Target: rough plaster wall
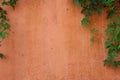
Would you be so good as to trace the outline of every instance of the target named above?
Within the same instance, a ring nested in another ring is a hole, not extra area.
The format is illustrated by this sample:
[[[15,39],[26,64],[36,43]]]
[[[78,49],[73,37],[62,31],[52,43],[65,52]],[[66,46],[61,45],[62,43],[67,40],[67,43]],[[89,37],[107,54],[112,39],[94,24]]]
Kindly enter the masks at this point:
[[[3,43],[1,50],[7,57],[6,59],[0,60],[0,80],[120,80],[120,70],[116,68],[116,70],[111,67],[104,67],[103,64],[104,59],[106,58],[107,52],[104,47],[104,43],[105,39],[104,31],[106,27],[107,21],[105,16],[106,16],[105,12],[102,13],[105,14],[99,17],[98,15],[94,14],[97,17],[92,17],[91,20],[91,25],[93,25],[88,28],[82,28],[80,22],[84,15],[80,13],[80,7],[76,8],[73,3],[73,0],[18,0],[15,11],[9,8],[8,9],[10,21],[12,28],[8,37]],[[90,46],[91,43],[90,40],[91,35],[89,31],[90,27],[95,27],[99,29],[99,33],[97,33],[97,39],[95,42],[93,47]]]

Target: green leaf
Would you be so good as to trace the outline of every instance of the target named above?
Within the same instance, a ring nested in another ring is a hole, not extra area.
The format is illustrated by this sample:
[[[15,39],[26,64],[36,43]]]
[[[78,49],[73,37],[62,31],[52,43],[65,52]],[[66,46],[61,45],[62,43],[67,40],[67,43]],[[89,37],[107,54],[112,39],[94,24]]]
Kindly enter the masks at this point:
[[[16,1],[18,0],[10,0],[9,2],[12,8],[14,9],[15,7]]]
[[[101,15],[102,11],[102,8],[99,6],[97,9],[98,14]]]
[[[78,6],[79,4],[79,0],[75,0],[75,5]]]
[[[107,14],[107,18],[112,18],[116,13],[116,9],[115,8],[113,9],[108,11]]]
[[[0,31],[0,38],[5,39],[8,33],[6,31],[2,31],[1,33]]]
[[[2,5],[5,6],[3,5],[11,6],[14,10],[15,6],[17,0],[8,0],[10,1],[3,0]]]
[[[120,45],[118,45],[118,49],[120,49]]]
[[[113,2],[116,0],[106,0],[106,5],[111,7],[113,4]]]
[[[3,24],[3,25],[5,29],[9,29],[10,28],[10,24],[7,23]]]
[[[113,65],[114,65],[115,69],[116,68],[120,65],[120,61],[115,61]]]
[[[5,58],[5,55],[1,53],[0,52],[0,57],[1,59]]]
[[[120,24],[120,17],[119,17],[117,18],[116,19],[118,24]]]
[[[105,60],[104,62],[104,66],[110,65],[111,62],[109,60]]]
[[[109,23],[108,28],[105,30],[106,34],[106,35],[110,35],[111,37],[111,33],[112,35],[115,29],[115,26],[117,26],[113,23]]]
[[[108,39],[105,43],[105,47],[108,48],[112,45],[112,41]]]
[[[0,27],[4,27],[4,29],[9,29],[10,28],[10,24],[6,23],[0,23]]]
[[[87,1],[85,0],[79,0],[80,5],[84,8],[87,7],[86,4]]]
[[[88,18],[86,17],[84,18],[83,18],[81,22],[82,22],[83,27],[87,27],[89,25]]]
[[[114,40],[116,41],[120,41],[120,27],[116,29],[114,33]]]
[[[92,34],[94,34],[98,32],[98,30],[94,28],[92,28],[91,31]]]
[[[83,13],[87,11],[88,9],[89,8],[85,7],[81,10],[81,13]]]
[[[117,52],[116,51],[112,51],[110,52],[109,50],[108,57],[107,59],[111,62],[114,62],[115,61],[115,57],[117,57]]]

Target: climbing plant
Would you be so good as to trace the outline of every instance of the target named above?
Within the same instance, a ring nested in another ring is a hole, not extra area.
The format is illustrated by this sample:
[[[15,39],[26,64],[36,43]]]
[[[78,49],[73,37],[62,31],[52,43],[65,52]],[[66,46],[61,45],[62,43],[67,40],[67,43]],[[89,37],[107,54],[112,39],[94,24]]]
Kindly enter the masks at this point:
[[[105,67],[107,65],[113,65],[114,67],[118,67],[120,64],[120,60],[119,60],[115,58],[119,57],[118,55],[120,52],[120,0],[75,0],[76,7],[77,6],[81,5],[80,6],[82,7],[81,14],[82,12],[85,16],[82,20],[81,22],[84,27],[85,27],[89,26],[90,18],[91,17],[93,13],[99,13],[97,14],[101,15],[103,10],[106,10],[107,15],[106,18],[107,18],[109,22],[107,26],[107,30],[106,28],[105,33],[107,37],[107,38],[105,42],[105,46],[107,50],[108,48],[108,54],[107,58],[104,62]],[[96,29],[92,29],[92,32],[97,32],[97,30]],[[94,38],[93,39],[94,41]]]
[[[4,9],[3,6],[10,6],[14,9],[15,9],[15,5],[17,0],[8,0],[10,1],[6,0],[2,0],[1,2],[0,11],[0,45],[2,41],[6,38],[8,34],[8,30],[10,30],[9,18],[8,20],[7,16],[7,10]],[[2,53],[0,53],[0,58],[4,58],[6,56]]]

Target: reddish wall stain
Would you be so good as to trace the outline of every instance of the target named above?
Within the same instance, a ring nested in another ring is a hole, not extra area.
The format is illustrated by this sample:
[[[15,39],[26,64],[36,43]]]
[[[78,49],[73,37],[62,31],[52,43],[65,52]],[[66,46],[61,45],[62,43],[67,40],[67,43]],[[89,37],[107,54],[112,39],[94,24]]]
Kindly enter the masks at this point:
[[[84,16],[84,15],[80,13],[81,8],[77,7],[73,4],[73,0],[18,0],[15,11],[8,7],[8,11],[11,25],[12,25],[11,30],[8,37],[3,43],[3,45],[0,51],[4,53],[8,56],[7,57],[6,59],[0,60],[0,80],[120,80],[120,69],[114,69],[111,67],[105,67],[103,66],[103,62],[107,55],[107,50],[105,50],[104,45],[105,38],[104,31],[106,28],[107,23],[105,11],[102,16],[99,16],[95,14],[94,13],[95,17],[91,17],[91,26],[88,28],[82,28],[80,21]],[[93,27],[99,29],[99,33],[97,33],[97,39],[95,42],[93,47],[90,46],[91,43],[90,40],[91,35],[89,29]]]

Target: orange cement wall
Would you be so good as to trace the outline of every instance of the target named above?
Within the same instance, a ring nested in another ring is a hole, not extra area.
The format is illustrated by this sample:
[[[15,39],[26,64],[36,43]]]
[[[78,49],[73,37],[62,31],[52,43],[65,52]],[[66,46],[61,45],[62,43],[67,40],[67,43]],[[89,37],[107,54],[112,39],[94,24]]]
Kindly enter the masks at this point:
[[[103,62],[106,57],[107,53],[104,47],[104,43],[105,39],[104,31],[106,27],[107,21],[105,16],[106,16],[105,12],[102,13],[105,15],[93,17],[92,16],[91,21],[93,26],[90,27],[95,27],[100,30],[98,34],[97,32],[97,38],[100,38],[95,41],[95,42],[93,47],[90,46],[90,39],[91,35],[89,29],[87,28],[82,28],[81,25],[80,20],[84,17],[83,14],[80,14],[80,8],[76,8],[74,4],[73,5],[73,0],[18,0],[15,11],[9,8],[8,7],[8,11],[12,30],[9,34],[8,38],[3,42],[3,45],[1,49],[0,47],[0,51],[4,53],[7,57],[6,59],[0,60],[0,80],[120,80],[120,68],[116,69],[114,69],[111,67],[105,67],[103,66]]]

